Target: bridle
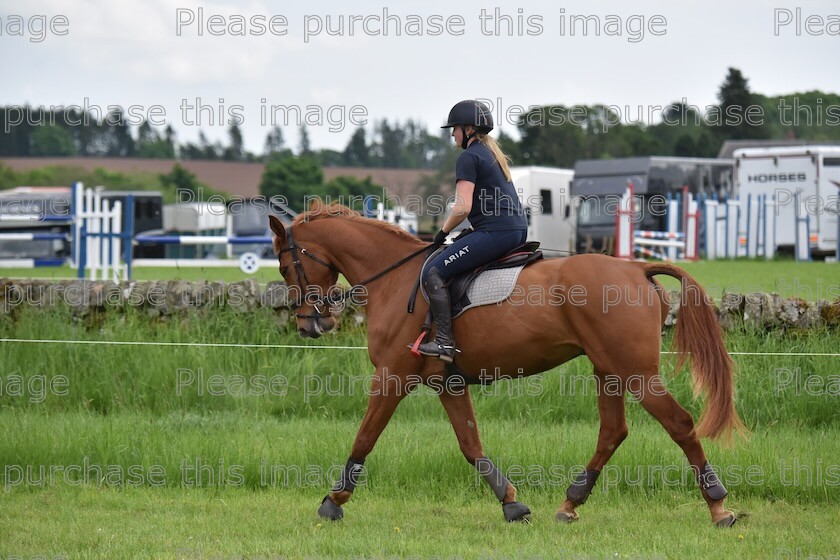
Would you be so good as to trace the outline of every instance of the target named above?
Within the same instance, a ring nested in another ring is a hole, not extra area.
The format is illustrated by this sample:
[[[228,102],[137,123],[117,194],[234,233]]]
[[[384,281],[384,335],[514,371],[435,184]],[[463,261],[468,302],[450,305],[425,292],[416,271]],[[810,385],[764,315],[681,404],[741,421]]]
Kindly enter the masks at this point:
[[[286,229],[286,238],[289,246],[278,251],[278,263],[280,262],[282,254],[286,252],[290,252],[295,272],[299,282],[302,280],[303,284],[302,289],[306,294],[310,285],[301,261],[299,254],[307,257],[313,260],[319,264],[338,274],[339,272],[332,264],[311,253],[306,249],[295,244],[291,226]],[[311,314],[305,314],[297,313],[297,311],[302,305],[302,300],[305,296],[301,293],[301,297],[291,302],[291,307],[296,313],[296,318],[307,319],[318,319],[331,317],[331,313],[323,313],[319,308],[319,304],[322,305],[331,298],[320,298],[312,304],[315,313]]]
[[[329,307],[343,302],[351,296],[357,287],[364,287],[420,255],[434,248],[434,243],[414,252],[376,274],[353,286],[350,290],[345,290],[340,296],[327,296],[319,298],[311,304],[315,312],[311,314],[302,314],[296,312],[302,305],[303,296],[291,302],[291,306],[295,313],[296,318],[303,319],[316,319],[328,318],[332,316],[329,312]],[[299,255],[305,256],[322,266],[337,274],[341,274],[339,270],[330,263],[296,244],[292,232],[292,225],[285,229],[288,246],[278,251],[278,262],[280,262],[282,254],[288,251],[291,255],[293,267],[298,280],[303,282],[302,291],[308,293],[310,284]],[[320,306],[325,306],[326,313],[321,311]]]

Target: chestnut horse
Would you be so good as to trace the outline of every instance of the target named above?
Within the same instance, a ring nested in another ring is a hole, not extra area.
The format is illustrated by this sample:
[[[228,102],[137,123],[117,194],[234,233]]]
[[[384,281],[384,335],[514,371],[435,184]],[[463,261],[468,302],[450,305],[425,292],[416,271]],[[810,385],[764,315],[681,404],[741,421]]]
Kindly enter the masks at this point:
[[[539,261],[521,270],[516,287],[529,295],[527,305],[511,301],[472,309],[453,322],[453,334],[460,350],[455,361],[460,378],[444,370],[444,363],[434,358],[416,359],[407,348],[420,332],[428,306],[421,300],[415,313],[407,314],[406,305],[423,263],[426,243],[388,223],[365,218],[345,206],[316,202],[287,229],[274,217],[269,218],[281,272],[291,291],[306,295],[295,300],[297,324],[301,336],[315,338],[336,326],[336,299],[324,295],[333,290],[340,272],[354,287],[364,286],[369,356],[375,368],[368,405],[341,478],[321,503],[319,515],[333,520],[343,517],[342,505],[350,499],[364,462],[402,399],[421,382],[437,390],[466,459],[479,470],[502,504],[506,520],[529,520],[530,509],[516,500],[516,490],[483,452],[466,379],[490,375],[496,379],[527,376],[543,372],[583,354],[594,364],[601,425],[595,451],[586,468],[570,486],[555,518],[563,522],[578,519],[576,508],[585,502],[601,470],[627,435],[624,393],[629,392],[656,418],[687,456],[716,526],[731,526],[737,518],[723,507],[726,491],[706,459],[699,437],[727,437],[744,427],[734,407],[733,370],[715,314],[701,287],[686,272],[671,264],[629,262],[602,255],[591,254]],[[690,356],[695,394],[704,392],[706,408],[696,430],[692,417],[665,389],[660,376],[661,329],[669,307],[662,288],[652,277],[661,273],[679,279],[682,287],[675,343],[680,354],[679,367]],[[546,296],[535,301],[534,292]]]

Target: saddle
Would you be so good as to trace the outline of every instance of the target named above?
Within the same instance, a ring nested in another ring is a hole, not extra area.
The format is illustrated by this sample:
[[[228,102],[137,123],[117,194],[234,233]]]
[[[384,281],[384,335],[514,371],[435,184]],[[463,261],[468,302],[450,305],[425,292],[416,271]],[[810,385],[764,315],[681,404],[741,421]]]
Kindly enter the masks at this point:
[[[525,266],[543,258],[542,252],[538,250],[539,242],[531,241],[524,244],[498,259],[471,271],[455,277],[448,285],[453,319],[472,307],[500,302],[508,298],[518,278],[519,273]],[[454,364],[447,364],[445,371],[447,378],[458,377],[462,383],[488,385],[493,382],[493,378],[474,378],[465,374]],[[408,312],[413,314],[417,293],[422,289],[421,282],[423,272],[431,260],[445,248],[441,247],[430,255],[424,263],[408,302]],[[419,358],[418,347],[428,336],[432,328],[432,315],[429,309],[419,336],[410,347],[413,355]],[[483,291],[474,289],[478,281],[488,288]],[[424,289],[423,296],[428,300]]]
[[[493,303],[500,301],[509,295],[509,291],[502,297],[491,294],[486,298],[477,297],[475,302],[470,298],[471,288],[475,287],[475,283],[487,272],[495,270],[522,268],[527,265],[543,258],[543,253],[538,250],[540,244],[536,241],[529,241],[496,260],[454,278],[448,283],[453,319],[471,307]],[[420,280],[429,262],[445,247],[441,247],[431,254],[422,267],[408,304],[408,312],[413,313],[417,292],[422,290],[424,298],[428,299]],[[518,270],[506,275],[497,275],[498,278],[507,278],[511,289],[518,275]],[[506,286],[501,286],[503,292]]]

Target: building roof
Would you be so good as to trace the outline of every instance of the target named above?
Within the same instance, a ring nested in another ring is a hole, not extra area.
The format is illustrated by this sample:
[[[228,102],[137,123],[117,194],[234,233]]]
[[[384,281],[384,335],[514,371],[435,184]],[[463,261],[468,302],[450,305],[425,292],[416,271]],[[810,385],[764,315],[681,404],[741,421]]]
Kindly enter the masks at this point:
[[[77,167],[90,171],[100,168],[121,172],[169,173],[176,162],[195,175],[199,181],[218,191],[245,198],[259,196],[259,184],[265,167],[263,163],[220,161],[150,159],[132,158],[70,158],[52,157],[40,158],[2,157],[0,162],[16,171],[24,171],[49,166]],[[326,182],[338,176],[351,176],[362,179],[369,176],[373,183],[385,186],[390,195],[403,198],[418,191],[418,183],[423,177],[435,175],[435,170],[379,168],[325,167],[323,171]]]

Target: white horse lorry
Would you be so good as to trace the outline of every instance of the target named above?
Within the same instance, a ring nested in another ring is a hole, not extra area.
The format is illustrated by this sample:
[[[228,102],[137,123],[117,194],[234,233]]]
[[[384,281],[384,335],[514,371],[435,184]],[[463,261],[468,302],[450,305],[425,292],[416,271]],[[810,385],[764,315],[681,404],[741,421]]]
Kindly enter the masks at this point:
[[[838,211],[840,207],[840,146],[801,146],[796,147],[745,148],[734,151],[735,167],[735,192],[739,199],[742,215],[746,212],[748,199],[754,200],[764,195],[775,197],[775,246],[778,251],[787,252],[793,251],[796,239],[797,219],[807,219],[809,243],[813,256],[823,257],[836,254],[838,242]]]
[[[527,167],[511,167],[511,177],[527,216],[528,222],[528,239],[540,241],[547,257],[565,256],[574,251],[576,223],[576,213],[572,209],[571,186],[574,175],[574,170],[547,167],[529,166]]]
[[[571,186],[574,175],[574,170],[537,166],[511,167],[511,178],[517,192],[518,197],[526,213],[528,224],[527,240],[532,241],[539,241],[546,257],[558,257],[565,256],[574,251],[576,224],[576,215],[571,197]],[[454,240],[462,231],[470,226],[468,219],[464,221],[448,235],[448,242]],[[451,212],[452,203],[448,207]]]

